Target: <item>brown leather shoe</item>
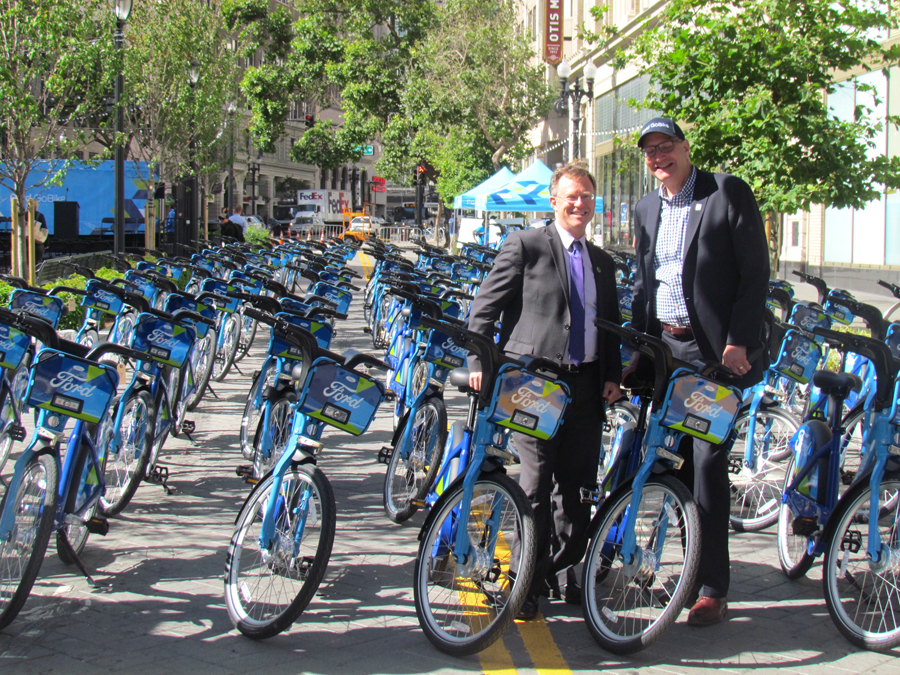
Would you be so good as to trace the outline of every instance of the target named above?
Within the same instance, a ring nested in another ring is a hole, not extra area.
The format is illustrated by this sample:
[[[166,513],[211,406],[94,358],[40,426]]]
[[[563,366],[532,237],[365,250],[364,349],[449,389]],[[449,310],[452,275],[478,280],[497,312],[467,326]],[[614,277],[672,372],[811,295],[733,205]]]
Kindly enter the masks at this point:
[[[701,596],[691,609],[688,618],[688,625],[695,626],[707,626],[721,622],[727,612],[728,606],[726,598],[714,598]]]

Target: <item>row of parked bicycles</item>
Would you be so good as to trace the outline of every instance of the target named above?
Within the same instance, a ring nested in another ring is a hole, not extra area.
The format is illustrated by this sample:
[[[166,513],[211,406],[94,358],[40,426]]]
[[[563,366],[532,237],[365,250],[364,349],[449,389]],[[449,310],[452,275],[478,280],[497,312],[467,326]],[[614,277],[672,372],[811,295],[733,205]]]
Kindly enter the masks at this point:
[[[294,623],[312,599],[325,573],[335,536],[336,510],[332,487],[317,463],[326,426],[356,436],[366,432],[384,400],[392,412],[394,437],[377,455],[386,466],[383,498],[386,515],[396,523],[426,509],[412,581],[418,620],[428,639],[446,653],[475,654],[499,639],[521,608],[533,576],[534,530],[530,501],[505,469],[517,461],[513,432],[549,439],[564,422],[570,392],[550,360],[506,358],[491,340],[465,329],[466,312],[497,250],[468,244],[458,257],[420,243],[415,255],[372,239],[359,249],[339,242],[286,243],[261,252],[235,245],[203,248],[188,258],[120,259],[126,278],[110,282],[73,267],[89,279],[81,301],[88,311],[74,342],[56,336],[63,286],[44,292],[17,279],[8,310],[1,310],[0,449],[25,439],[24,408],[34,409],[34,432],[17,460],[0,508],[0,629],[14,619],[31,590],[52,533],[61,559],[76,564],[90,532],[103,532],[146,480],[166,485],[167,473],[157,460],[166,435],[190,434],[194,427],[186,417],[252,347],[259,323],[270,328],[265,359],[251,381],[241,420],[240,449],[247,463],[236,470],[252,488],[237,518],[227,555],[224,582],[227,611],[238,630],[254,639],[274,636]],[[700,550],[699,515],[688,490],[671,473],[683,463],[677,448],[684,434],[719,443],[736,436],[732,460],[732,524],[737,531],[778,525],[778,554],[788,576],[802,576],[820,554],[825,556],[824,593],[836,625],[853,644],[880,651],[900,644],[896,565],[900,551],[900,415],[897,384],[898,331],[873,308],[806,275],[820,291],[819,303],[794,302],[790,284],[774,283],[770,290],[769,347],[773,364],[763,384],[740,392],[720,365],[699,368],[674,360],[664,342],[622,326],[599,321],[599,328],[620,335],[626,364],[638,352],[648,367],[631,383],[630,398],[611,405],[595,485],[587,484],[581,496],[596,507],[582,576],[584,620],[598,643],[617,654],[631,653],[652,644],[676,620],[693,590]],[[361,352],[330,352],[336,325],[349,314],[356,296],[378,357]],[[449,421],[443,392],[448,384],[466,395],[468,404],[458,420]],[[629,319],[632,260],[619,260],[622,318]],[[469,390],[465,358],[477,353],[484,368],[482,391]],[[375,262],[364,286],[349,263],[359,252]],[[857,317],[866,321],[872,337],[832,329]]]

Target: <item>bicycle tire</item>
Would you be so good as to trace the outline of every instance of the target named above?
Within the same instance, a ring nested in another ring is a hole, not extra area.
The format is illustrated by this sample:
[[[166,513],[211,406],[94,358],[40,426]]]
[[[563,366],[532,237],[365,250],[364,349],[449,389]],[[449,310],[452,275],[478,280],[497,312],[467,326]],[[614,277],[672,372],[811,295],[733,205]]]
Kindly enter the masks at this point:
[[[892,317],[897,311],[900,307],[900,300],[891,306],[884,314],[884,319],[889,322],[893,321]]]
[[[408,520],[418,509],[416,502],[424,499],[432,485],[442,462],[447,438],[447,416],[445,404],[440,396],[435,395],[425,398],[421,405],[407,417],[407,424],[413,424],[411,435],[411,450],[405,463],[399,448],[395,448],[388,463],[383,492],[384,509],[389,519],[398,524]]]
[[[153,445],[149,461],[146,470],[146,475],[149,476],[157,464],[162,449],[173,425],[168,398],[168,394],[161,386],[159,394],[159,401],[155,408],[156,412],[153,434]]]
[[[793,534],[793,514],[788,504],[782,504],[779,510],[777,542],[778,556],[783,572],[789,579],[794,580],[801,578],[807,574],[814,562],[814,558],[809,552],[810,538],[805,535]],[[787,462],[784,489],[786,491],[792,478],[795,460],[792,456]]]
[[[99,341],[99,336],[97,330],[90,329],[85,331],[81,338],[80,337],[79,343],[87,347],[91,347]]]
[[[122,445],[115,454],[110,452],[112,444],[103,442],[104,434],[103,429],[98,436],[98,446],[104,453],[104,478],[106,485],[106,490],[99,502],[99,512],[106,517],[111,517],[120,513],[130,502],[144,477],[153,450],[154,432],[156,425],[156,412],[152,397],[147,390],[135,390],[123,406],[123,413],[119,430]],[[114,420],[118,410],[119,399],[111,406],[109,415]]]
[[[532,581],[534,560],[534,528],[532,508],[523,490],[514,480],[500,472],[481,474],[475,485],[468,530],[472,559],[478,561],[473,570],[460,570],[452,552],[456,531],[456,519],[464,488],[461,481],[444,493],[435,506],[422,534],[414,571],[414,597],[418,621],[427,638],[442,652],[457,656],[470,655],[482,651],[498,640],[513,621],[526,599]],[[496,535],[485,527],[499,506],[499,523]],[[495,557],[487,561],[484,544],[492,538],[496,539]]]
[[[826,550],[823,565],[823,587],[829,614],[842,635],[855,646],[872,651],[888,651],[900,645],[900,596],[897,591],[896,552],[900,543],[899,502],[900,478],[895,474],[884,478],[881,485],[882,496],[889,495],[893,508],[880,507],[878,518],[880,534],[888,549],[882,553],[881,563],[870,562],[867,557],[869,531],[871,490],[868,481],[858,483],[846,493],[835,508],[825,533]]]
[[[258,386],[266,387],[274,384],[276,374],[274,361],[269,361],[267,366],[254,376],[241,419],[240,435],[241,451],[244,458],[248,460],[253,460],[255,453],[256,437],[265,402],[263,400],[258,407],[254,405],[256,390]],[[262,377],[264,384],[259,384]]]
[[[186,403],[183,397],[187,378],[189,374],[187,371],[189,364],[185,364],[185,368],[177,368],[173,366],[167,366],[169,372],[166,374],[167,388],[167,392],[170,404],[172,417],[172,425],[170,429],[171,436],[176,438],[180,436],[186,416]]]
[[[24,605],[40,570],[54,525],[59,477],[55,460],[49,453],[43,453],[32,458],[25,467],[15,498],[16,524],[10,541],[0,541],[0,630],[12,622]],[[0,513],[4,508],[12,493],[8,488],[0,504]]]
[[[619,426],[627,422],[632,422],[636,424],[639,416],[639,408],[632,403],[623,400],[608,404],[606,410],[606,419],[603,425],[601,441],[603,450],[598,467],[597,484],[602,485],[608,471],[615,459],[612,453],[616,432]]]
[[[241,327],[239,337],[238,345],[235,356],[235,362],[238,362],[246,356],[252,346],[257,330],[257,324],[256,320],[246,316],[241,313]]]
[[[677,618],[686,604],[696,579],[700,553],[700,531],[699,512],[688,489],[673,476],[659,475],[651,478],[644,484],[637,518],[632,518],[628,513],[634,491],[630,484],[618,487],[604,503],[592,522],[590,540],[583,568],[582,593],[582,610],[590,633],[603,648],[620,655],[631,654],[647,647],[659,639]],[[631,572],[615,550],[625,520],[636,528],[638,550],[644,562]],[[667,535],[661,551],[657,550],[660,525],[664,520],[667,524]],[[674,527],[678,528],[677,537],[670,530]]]
[[[20,419],[17,407],[17,402],[10,389],[5,386],[2,389],[2,400],[0,400],[0,432],[0,471],[2,471],[10,455],[14,440],[11,434],[11,427],[17,423]]]
[[[258,542],[262,519],[274,481],[273,474],[267,474],[248,496],[240,512],[228,549],[224,578],[226,606],[233,624],[243,635],[255,639],[265,639],[278,634],[290,626],[308,606],[324,576],[333,546],[336,508],[332,489],[325,475],[317,467],[306,465],[289,469],[280,488],[287,504],[299,503],[303,493],[310,489],[313,498],[302,503],[309,505],[301,543],[308,554],[280,551],[263,553]],[[299,522],[291,509],[283,509],[278,516],[276,542],[293,541]],[[257,604],[254,598],[261,598],[264,602]]]
[[[212,366],[215,358],[216,340],[216,332],[211,326],[204,337],[198,340],[194,347],[196,355],[194,370],[196,389],[191,399],[187,404],[187,411],[193,411],[198,406],[208,386],[212,371]]]
[[[222,325],[223,339],[221,353],[217,350],[212,369],[212,377],[215,381],[219,382],[223,381],[232,366],[237,348],[239,337],[240,323],[236,314],[232,313],[225,318]]]
[[[730,472],[731,502],[730,525],[737,532],[757,532],[774,525],[778,520],[785,475],[786,461],[791,454],[790,441],[800,425],[797,419],[789,413],[777,408],[758,410],[754,432],[754,444],[757,452],[755,472],[744,466],[744,460],[749,421],[749,411],[743,411],[737,417],[734,428],[737,436],[730,453]]]
[[[259,478],[272,470],[285,451],[290,438],[295,410],[291,401],[287,397],[283,397],[266,404],[270,406],[270,417],[268,430],[263,429],[265,419],[264,414],[260,416],[255,441],[253,461],[253,477]],[[259,444],[264,434],[268,434],[272,441],[271,454],[267,457],[263,457],[260,451]]]

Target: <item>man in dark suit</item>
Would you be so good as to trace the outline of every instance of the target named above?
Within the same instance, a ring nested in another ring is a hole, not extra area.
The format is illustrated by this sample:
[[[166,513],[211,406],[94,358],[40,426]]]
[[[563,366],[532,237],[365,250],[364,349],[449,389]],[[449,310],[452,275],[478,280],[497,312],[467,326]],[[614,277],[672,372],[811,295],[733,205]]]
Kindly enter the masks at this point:
[[[469,329],[493,337],[495,322],[501,320],[499,347],[507,354],[541,356],[558,363],[564,372],[560,378],[568,384],[573,397],[557,435],[546,442],[518,434],[515,442],[522,461],[520,481],[534,508],[537,558],[533,586],[518,618],[531,619],[538,614],[538,597],[549,585],[559,588],[558,576],[580,561],[587,545],[586,532],[590,519],[590,506],[581,503],[580,488],[592,483],[597,474],[604,409],[602,399],[613,401],[621,397],[619,386],[621,366],[618,340],[597,330],[593,320],[597,317],[620,323],[612,258],[584,238],[595,209],[595,183],[587,169],[572,163],[554,172],[550,185],[550,200],[557,219],[545,227],[511,233],[502,247],[470,310]],[[481,388],[481,368],[476,359],[470,359],[470,385]],[[564,591],[567,602],[580,604],[580,593],[572,578]]]
[[[700,171],[690,164],[689,145],[680,127],[668,118],[654,118],[643,127],[638,142],[650,173],[663,184],[640,200],[635,209],[636,254],[638,259],[633,301],[633,326],[663,338],[677,358],[693,363],[714,362],[725,364],[736,376],[735,385],[741,388],[760,382],[768,365],[767,352],[760,347],[769,272],[768,250],[762,218],[750,187],[736,176]],[[690,625],[710,625],[718,622],[726,615],[729,572],[728,538],[730,498],[728,474],[729,443],[717,445],[687,437],[680,447],[686,461],[679,476],[693,492],[700,514],[702,545],[698,578],[699,596],[687,619]]]

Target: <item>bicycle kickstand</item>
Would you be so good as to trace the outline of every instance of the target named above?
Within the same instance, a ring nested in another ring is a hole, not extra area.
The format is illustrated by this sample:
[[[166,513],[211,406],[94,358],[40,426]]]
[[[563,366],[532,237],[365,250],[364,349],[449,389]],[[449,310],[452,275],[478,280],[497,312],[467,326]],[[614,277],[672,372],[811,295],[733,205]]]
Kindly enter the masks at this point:
[[[85,566],[73,548],[64,529],[57,531],[58,541],[66,551],[68,555],[78,569],[82,574],[90,586],[94,588],[101,588],[110,585],[107,583],[102,583],[95,580],[88,572]]]

